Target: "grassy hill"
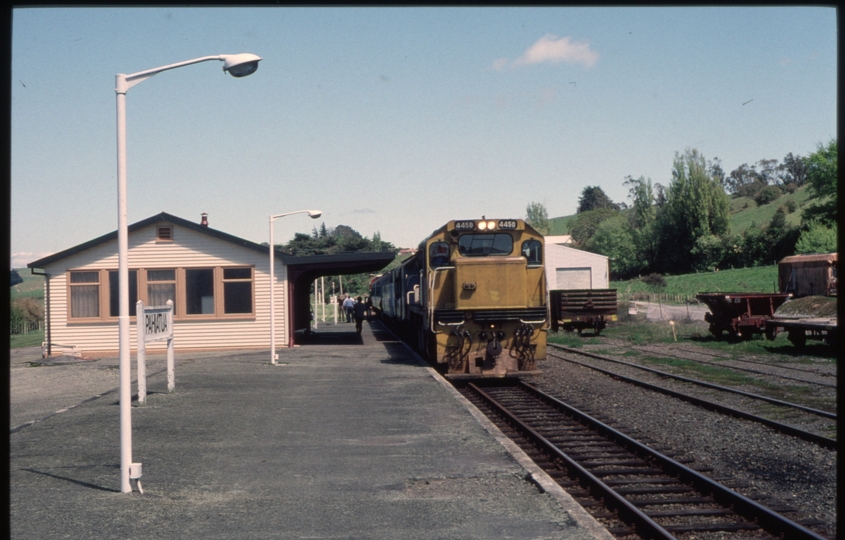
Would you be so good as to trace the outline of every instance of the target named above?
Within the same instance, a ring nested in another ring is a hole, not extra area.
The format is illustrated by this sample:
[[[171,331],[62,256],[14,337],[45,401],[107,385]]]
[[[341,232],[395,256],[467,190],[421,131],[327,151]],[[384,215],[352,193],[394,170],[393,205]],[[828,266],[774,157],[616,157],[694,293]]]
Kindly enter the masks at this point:
[[[666,287],[658,290],[637,279],[622,281],[610,281],[610,287],[618,290],[621,294],[626,295],[640,293],[658,293],[670,295],[682,295],[690,296],[702,292],[777,292],[777,265],[770,266],[724,270],[717,272],[711,272],[673,276],[664,276]]]
[[[19,298],[31,297],[39,299],[44,299],[44,277],[39,275],[32,275],[30,268],[20,268],[16,271],[24,281],[10,288],[10,300],[13,301]]]
[[[791,201],[796,205],[796,211],[787,214],[787,224],[795,226],[800,224],[802,210],[812,202],[809,186],[805,185],[797,189],[794,193],[783,195],[771,203],[760,206],[751,198],[747,197],[731,198],[729,213],[730,230],[731,234],[741,234],[754,224],[759,227],[765,227],[769,223],[779,207],[787,205]],[[550,218],[550,235],[564,235],[569,234],[569,223],[576,218],[577,214],[572,215]]]

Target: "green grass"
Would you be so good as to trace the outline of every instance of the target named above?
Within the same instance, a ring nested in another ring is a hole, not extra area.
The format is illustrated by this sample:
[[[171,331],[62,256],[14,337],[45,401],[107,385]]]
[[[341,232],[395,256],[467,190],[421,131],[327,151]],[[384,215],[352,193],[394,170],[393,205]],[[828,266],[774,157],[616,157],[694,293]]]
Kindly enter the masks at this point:
[[[664,276],[666,287],[661,290],[657,290],[638,279],[610,282],[610,287],[616,289],[623,295],[638,293],[657,293],[673,295],[686,295],[693,296],[701,292],[775,292],[777,288],[777,265],[760,267],[722,270],[715,272],[706,272],[673,276]]]
[[[40,346],[44,340],[45,336],[44,331],[34,332],[24,335],[10,335],[10,349],[23,348],[23,347]]]
[[[29,268],[16,269],[18,273],[24,281],[10,288],[10,300],[13,301],[19,298],[31,297],[39,299],[44,299],[44,277],[39,275],[32,275]]]
[[[731,234],[741,234],[755,223],[759,228],[768,225],[777,210],[781,205],[785,205],[789,200],[793,200],[798,206],[796,211],[787,215],[787,224],[795,226],[800,224],[801,211],[810,201],[811,194],[809,190],[809,186],[805,185],[798,189],[793,194],[785,194],[776,200],[760,207],[752,198],[742,197],[731,200],[731,205],[729,221]]]
[[[561,235],[565,235],[570,234],[568,228],[568,223],[574,219],[578,215],[576,214],[568,216],[553,218],[549,218],[549,226],[550,230],[549,235],[556,236]]]
[[[607,344],[611,340],[632,345],[667,344],[682,345],[686,343],[706,348],[734,359],[747,359],[757,356],[776,355],[791,363],[811,363],[821,358],[827,359],[835,363],[837,359],[835,348],[818,341],[809,340],[803,349],[796,348],[789,342],[785,333],[780,333],[774,341],[768,341],[762,334],[753,336],[750,340],[742,340],[716,339],[709,331],[708,323],[701,321],[674,324],[675,334],[668,322],[652,322],[640,320],[625,320],[627,315],[616,322],[609,323],[598,338],[586,331],[582,336],[564,331],[548,332],[548,342],[574,348],[579,348],[585,345]]]

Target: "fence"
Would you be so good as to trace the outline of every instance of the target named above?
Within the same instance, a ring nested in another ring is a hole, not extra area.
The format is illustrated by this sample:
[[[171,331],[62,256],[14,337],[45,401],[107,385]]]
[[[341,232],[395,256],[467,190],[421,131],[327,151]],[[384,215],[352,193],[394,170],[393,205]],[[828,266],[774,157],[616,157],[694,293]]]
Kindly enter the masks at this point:
[[[701,303],[695,295],[675,294],[653,293],[631,293],[625,294],[619,293],[619,301],[632,301],[654,303],[662,304],[685,305],[685,304],[700,305]]]
[[[10,335],[26,335],[30,333],[43,331],[43,321],[34,321],[36,322],[10,323]]]

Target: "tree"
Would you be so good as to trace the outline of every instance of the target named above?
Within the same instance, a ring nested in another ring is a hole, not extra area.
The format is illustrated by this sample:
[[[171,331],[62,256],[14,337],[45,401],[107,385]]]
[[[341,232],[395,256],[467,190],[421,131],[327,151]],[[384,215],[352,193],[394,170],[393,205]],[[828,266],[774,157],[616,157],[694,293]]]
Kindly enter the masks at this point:
[[[621,214],[617,215],[602,221],[598,226],[590,242],[590,251],[604,255],[611,259],[611,272],[615,278],[622,279],[635,276],[645,268],[643,259],[638,256],[631,228],[625,216]]]
[[[619,205],[613,202],[599,186],[592,187],[585,187],[579,200],[579,205],[576,213],[581,213],[599,209],[604,209],[619,210]]]
[[[379,232],[374,233],[372,239],[363,236],[352,228],[345,225],[339,225],[333,229],[327,229],[323,223],[319,231],[315,228],[310,236],[299,232],[286,244],[280,247],[286,252],[296,256],[302,256],[332,254],[355,252],[398,252],[397,248],[391,243],[383,240]],[[342,279],[344,293],[363,296],[367,294],[370,278],[369,274],[355,274],[340,276],[326,276],[327,288],[327,293],[340,292],[339,287]]]
[[[629,197],[632,201],[631,211],[628,215],[631,228],[630,236],[633,243],[638,262],[637,266],[637,274],[650,269],[657,253],[658,242],[655,225],[657,212],[656,199],[651,179],[646,179],[641,176],[637,179],[628,176],[624,185],[629,186]]]
[[[774,186],[783,185],[783,180],[785,173],[785,169],[783,165],[779,164],[777,159],[763,159],[758,161],[759,171],[759,176],[767,186]]]
[[[729,226],[728,219],[729,203],[728,198],[719,182],[710,176],[703,156],[695,149],[688,149],[682,154],[676,153],[672,173],[673,179],[667,190],[666,204],[659,212],[658,223],[660,243],[658,259],[665,272],[685,273],[691,271],[694,266],[689,254],[699,238],[710,235],[720,237],[728,232]]]
[[[766,186],[765,180],[757,171],[755,165],[742,164],[731,172],[728,177],[725,178],[724,183],[727,192],[732,193],[737,197],[752,197],[761,189]]]
[[[573,220],[568,223],[568,228],[573,240],[580,248],[590,250],[590,241],[601,223],[605,220],[612,217],[618,213],[617,210],[606,208],[601,208],[577,214]]]
[[[655,199],[651,179],[646,179],[641,176],[637,180],[628,175],[623,185],[629,186],[629,197],[632,201],[632,212],[629,214],[632,227],[640,229],[647,227],[654,221],[656,214],[656,209],[654,205]]]
[[[540,233],[544,235],[548,235],[550,231],[550,226],[547,211],[544,206],[540,203],[531,202],[526,209],[526,217],[525,221]]]
[[[754,196],[755,201],[760,207],[776,200],[782,195],[781,189],[775,185],[768,185],[759,190]]]
[[[802,220],[806,223],[813,221],[819,221],[825,224],[836,224],[837,220],[837,142],[834,138],[825,146],[819,142],[817,151],[806,158],[807,180],[817,201],[811,206],[804,209]]]
[[[789,225],[786,219],[787,209],[782,205],[775,213],[765,231],[767,236],[770,247],[770,258],[773,262],[795,253],[795,247],[800,234],[800,229]]]
[[[694,246],[690,249],[690,254],[693,260],[693,266],[696,271],[711,271],[718,266],[723,258],[723,253],[724,247],[720,238],[713,235],[706,235],[696,239]]]
[[[816,221],[808,224],[806,230],[802,231],[798,240],[795,246],[795,252],[798,254],[821,253],[831,253],[837,251],[837,231],[835,226],[831,227],[824,223]]]
[[[785,184],[792,184],[796,187],[802,186],[806,181],[806,167],[805,160],[799,156],[794,156],[791,152],[784,157],[783,162],[784,171],[783,180]]]
[[[19,274],[16,269],[11,269],[10,272],[10,287],[18,284],[23,282],[23,280]]]

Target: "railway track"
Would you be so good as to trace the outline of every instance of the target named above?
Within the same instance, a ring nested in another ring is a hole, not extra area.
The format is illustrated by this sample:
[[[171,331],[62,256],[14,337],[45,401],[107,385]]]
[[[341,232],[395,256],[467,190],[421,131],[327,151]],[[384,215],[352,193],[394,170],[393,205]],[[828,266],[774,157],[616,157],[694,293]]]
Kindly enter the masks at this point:
[[[673,459],[670,452],[661,453],[524,382],[518,381],[499,382],[494,385],[468,382],[459,390],[507,434],[524,448],[529,456],[601,522],[618,538],[672,539],[677,538],[724,538],[725,533],[731,534],[731,538],[765,538],[824,539],[806,527],[819,524],[812,521],[798,523],[778,513],[790,512],[788,508],[771,509],[702,474],[707,471],[682,464],[683,459]]]
[[[679,348],[678,351],[701,355],[711,356],[715,358],[722,358],[723,362],[712,362],[699,359],[694,360],[694,363],[750,373],[767,377],[775,378],[828,388],[837,388],[835,375],[828,373],[822,373],[818,370],[797,368],[792,366],[772,366],[772,364],[745,359],[735,360],[729,357],[711,354],[698,351],[691,351]],[[689,361],[689,356],[675,354],[670,351],[655,349],[645,346],[632,347],[639,351],[667,356]],[[767,370],[738,366],[737,363],[764,366]],[[775,373],[777,371],[785,371],[791,374]],[[731,361],[730,365],[724,361]]]
[[[706,399],[634,378],[596,366],[580,362],[552,352],[556,349],[569,353],[588,357],[646,372],[670,379],[715,390],[774,405],[782,409],[790,409],[815,418],[821,418],[829,429],[835,428],[836,414],[829,412],[739,390],[681,376],[604,356],[559,346],[551,346],[549,350],[549,355],[602,373],[635,385],[666,394],[714,411],[762,424],[779,432],[800,438],[828,449],[836,449],[838,443],[835,439],[769,418],[715,402],[711,399]]]

